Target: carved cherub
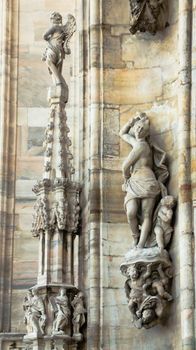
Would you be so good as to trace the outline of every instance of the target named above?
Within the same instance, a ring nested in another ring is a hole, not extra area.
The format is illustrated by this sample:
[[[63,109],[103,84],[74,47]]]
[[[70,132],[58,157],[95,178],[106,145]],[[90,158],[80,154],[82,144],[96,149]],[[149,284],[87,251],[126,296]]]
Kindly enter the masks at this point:
[[[163,310],[163,303],[161,299],[157,296],[147,296],[143,301],[140,306],[136,314],[137,314],[137,320],[135,320],[134,325],[139,329],[143,327],[148,329],[152,327],[157,324],[158,319],[162,316]]]
[[[44,34],[44,40],[48,41],[48,46],[45,52],[44,52],[42,60],[47,63],[50,74],[52,74],[53,83],[56,85],[64,84],[65,86],[65,81],[62,75],[62,70],[63,60],[65,57],[65,55],[69,55],[71,52],[69,45],[69,40],[76,30],[76,22],[74,16],[69,14],[67,23],[64,26],[62,23],[62,18],[61,14],[57,12],[53,12],[50,17],[52,23],[52,27]]]
[[[150,277],[151,273],[151,264],[147,264],[146,271],[141,268],[140,270],[136,265],[132,265],[127,269],[127,273],[126,273],[128,278],[126,282],[125,283],[125,291],[129,302],[128,306],[133,316],[133,319],[136,320],[137,318],[136,313],[140,306],[146,294],[145,293],[145,288],[146,280]]]
[[[166,299],[166,300],[170,301],[173,299],[171,295],[168,293],[166,289],[168,288],[169,279],[164,272],[161,264],[159,264],[157,269],[153,272],[152,269],[152,264],[150,264],[148,265],[149,269],[149,273],[151,276],[151,277],[146,283],[144,286],[145,292],[147,296],[147,292],[145,291],[149,290],[153,291],[153,294],[157,294],[158,295],[162,298]]]
[[[173,196],[169,195],[161,199],[160,206],[158,210],[157,217],[154,229],[154,231],[156,238],[157,244],[161,252],[164,250],[164,249],[168,244],[171,238],[171,235],[173,231],[173,229],[171,225],[172,215],[173,217],[173,212],[172,208],[173,208],[175,204],[175,200]]]

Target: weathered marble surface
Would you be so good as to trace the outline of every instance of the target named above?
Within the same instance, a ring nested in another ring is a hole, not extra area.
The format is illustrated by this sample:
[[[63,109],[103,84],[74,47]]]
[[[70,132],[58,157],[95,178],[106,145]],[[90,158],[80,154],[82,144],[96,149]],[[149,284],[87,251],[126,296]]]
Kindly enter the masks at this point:
[[[121,165],[128,152],[128,145],[121,141],[117,141],[119,129],[139,110],[144,110],[151,115],[153,138],[169,154],[171,179],[169,183],[169,191],[178,196],[178,179],[186,162],[186,156],[179,171],[177,146],[178,136],[177,128],[178,124],[177,100],[178,90],[178,36],[182,37],[183,29],[186,22],[184,15],[188,12],[181,8],[182,19],[180,33],[178,33],[179,12],[178,5],[190,7],[190,1],[170,1],[169,27],[152,37],[150,34],[137,34],[137,39],[129,34],[129,0],[109,0],[103,2],[102,20],[103,25],[103,53],[99,40],[99,1],[77,1],[76,13],[74,11],[75,1],[66,1],[66,11],[76,14],[78,21],[78,32],[74,56],[65,62],[65,75],[70,88],[70,96],[75,101],[69,105],[68,116],[77,170],[76,177],[84,183],[82,199],[82,226],[83,236],[78,241],[78,245],[84,256],[79,258],[79,277],[77,264],[75,268],[75,279],[84,285],[89,296],[89,328],[87,348],[98,350],[99,332],[100,306],[97,300],[101,300],[104,321],[103,336],[103,348],[114,350],[123,349],[157,350],[157,343],[151,339],[158,339],[158,346],[162,349],[181,349],[180,291],[179,284],[184,288],[184,280],[183,276],[187,277],[186,286],[193,283],[191,270],[192,260],[187,266],[182,259],[181,279],[179,271],[179,252],[178,217],[183,215],[184,228],[190,223],[189,210],[182,204],[180,215],[177,208],[176,226],[170,251],[174,265],[175,274],[172,289],[174,300],[168,313],[167,324],[162,324],[150,330],[138,330],[130,327],[130,316],[127,312],[127,304],[123,289],[124,277],[117,272],[128,243],[131,247],[132,242],[127,240],[129,229],[123,207],[123,195],[121,191]],[[65,12],[65,1],[44,0],[27,2],[26,0],[20,0],[19,47],[18,112],[17,157],[9,154],[5,147],[5,153],[10,156],[10,167],[13,168],[16,160],[17,171],[16,175],[19,194],[15,203],[15,216],[12,301],[12,332],[24,332],[22,304],[26,289],[35,283],[37,268],[36,256],[37,248],[37,240],[30,237],[32,208],[34,203],[31,183],[40,176],[43,160],[35,144],[28,151],[28,127],[42,127],[47,124],[48,107],[45,90],[51,80],[43,72],[43,64],[40,59],[40,54],[44,48],[42,36],[48,24],[48,14],[54,10]],[[195,184],[195,117],[191,118],[192,180]],[[89,104],[89,94],[95,90],[102,96],[102,83],[98,83],[103,77],[105,102],[103,114],[101,97],[99,101],[100,105]],[[195,115],[195,39],[193,39],[192,66],[193,77],[192,94],[192,115]],[[188,337],[193,335],[186,326],[191,312],[185,296],[183,307],[184,326]],[[192,244],[186,241],[186,230],[180,246],[191,258]],[[118,89],[117,82],[113,93],[108,76],[117,80],[117,74],[122,74],[123,81]],[[102,301],[100,295],[100,246],[102,250],[102,263],[101,272],[103,284]],[[96,70],[89,69],[87,51]],[[15,16],[17,20],[17,1],[12,1]],[[71,79],[66,72],[71,63],[72,69]],[[7,193],[14,193],[11,180]],[[12,127],[15,121],[9,127],[11,138],[15,133]],[[139,90],[130,79],[140,82]],[[89,11],[87,6],[92,3],[89,26]],[[88,49],[89,31],[91,35],[91,47]],[[190,187],[185,185],[182,189],[183,195]],[[112,110],[115,122],[111,128]],[[102,138],[103,120],[106,127]],[[192,294],[187,288],[186,292],[192,299]],[[155,82],[159,93],[152,87]],[[101,212],[103,222],[99,226]],[[7,241],[10,248],[10,241],[7,234]],[[196,13],[194,7],[193,14],[195,20]],[[13,66],[17,54],[12,59]],[[103,63],[103,76],[100,69]],[[192,188],[195,196],[195,185]],[[100,154],[104,155],[100,162]],[[25,191],[20,192],[24,185]],[[144,74],[147,79],[141,79]],[[8,203],[11,210],[10,199]],[[188,344],[187,349],[192,350]],[[18,35],[16,30],[13,35]]]

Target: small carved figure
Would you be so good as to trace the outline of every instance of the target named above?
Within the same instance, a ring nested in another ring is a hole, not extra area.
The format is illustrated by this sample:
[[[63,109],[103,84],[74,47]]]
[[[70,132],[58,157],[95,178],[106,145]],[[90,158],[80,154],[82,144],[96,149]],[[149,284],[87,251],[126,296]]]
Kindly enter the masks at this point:
[[[46,62],[48,66],[49,72],[52,76],[53,82],[55,85],[66,84],[62,74],[63,59],[65,58],[65,55],[69,55],[71,52],[69,45],[69,41],[71,37],[74,33],[76,29],[76,22],[74,16],[69,14],[67,23],[64,26],[62,23],[62,18],[61,14],[57,12],[53,12],[50,17],[52,23],[52,27],[44,34],[44,40],[48,41],[48,46],[43,56],[43,61],[47,61]]]
[[[73,322],[73,334],[77,336],[77,335],[81,336],[80,329],[83,325],[85,322],[85,316],[86,310],[84,307],[84,300],[83,302],[84,296],[82,292],[79,292],[74,298],[71,304],[74,310],[73,315],[72,324]]]
[[[56,202],[53,209],[51,217],[51,227],[55,228],[55,225],[56,223],[59,229],[59,230],[63,230],[66,228],[67,210],[68,204],[66,200],[64,199],[62,199],[58,201],[60,202]]]
[[[130,20],[130,30],[131,34],[135,34],[137,31],[144,32],[148,31],[152,34],[154,34],[158,31],[162,30],[169,25],[167,21],[168,13],[168,4],[167,0],[130,0],[131,17]]]
[[[137,320],[135,320],[134,325],[139,329],[143,327],[148,329],[152,327],[157,324],[158,319],[162,317],[163,311],[163,303],[161,299],[157,296],[147,296],[141,304],[136,314],[137,314]]]
[[[173,196],[169,195],[161,199],[160,204],[160,206],[157,215],[156,224],[155,222],[154,232],[156,236],[156,240],[157,244],[161,251],[167,246],[170,241],[172,232],[173,232],[173,229],[171,225],[172,215],[173,217],[173,212],[172,208],[173,208],[175,204],[175,200]]]
[[[68,298],[66,295],[66,289],[61,287],[59,295],[58,294],[55,298],[53,297],[50,298],[51,304],[52,304],[55,315],[55,318],[53,324],[53,334],[65,334],[64,328],[65,330],[65,328],[69,323],[70,316],[71,314],[68,303]]]
[[[123,172],[124,180],[123,191],[127,192],[124,203],[127,214],[128,222],[130,226],[132,235],[133,236],[134,246],[138,246],[139,248],[143,248],[150,232],[152,224],[152,216],[156,198],[161,193],[165,192],[166,190],[163,184],[169,175],[165,163],[165,159],[166,155],[164,151],[150,142],[149,138],[150,124],[148,116],[144,113],[140,113],[125,125],[120,132],[120,137],[132,146],[132,150],[123,164]],[[140,226],[138,222],[138,216],[140,216],[142,221]],[[141,206],[141,214],[139,212]],[[139,226],[142,228],[140,232]]]
[[[49,221],[48,201],[46,197],[41,197],[43,198],[38,198],[34,206],[35,212],[33,216],[32,228],[33,236],[35,237],[39,236],[40,232],[43,231],[48,228],[49,222]]]
[[[151,268],[152,268],[152,264],[150,264],[148,265],[149,271],[149,275],[150,273],[151,277],[144,286],[145,291],[149,290],[149,286],[151,287],[150,294],[154,295],[158,295],[162,298],[166,299],[166,300],[170,301],[173,299],[171,295],[167,292],[168,287],[169,279],[163,271],[162,265],[160,263],[157,269],[153,272]]]
[[[30,318],[31,313],[30,311],[30,307],[32,298],[32,294],[31,290],[28,290],[23,302],[23,309],[25,313],[24,320],[24,324],[26,325],[27,329],[27,333],[29,333],[33,332],[31,325]]]
[[[44,331],[46,320],[46,316],[44,303],[42,299],[38,294],[38,292],[36,288],[34,288],[30,291],[29,291],[27,296],[24,301],[23,308],[25,312],[25,321],[26,325],[32,329],[32,333],[34,333],[39,336],[40,336],[44,335]]]
[[[140,306],[144,298],[144,296],[146,296],[145,292],[145,288],[146,280],[150,277],[151,273],[151,264],[148,264],[146,270],[140,269],[135,265],[131,265],[127,270],[127,276],[129,277],[125,283],[125,291],[129,302],[128,306],[133,316],[133,320],[137,319],[136,313]]]

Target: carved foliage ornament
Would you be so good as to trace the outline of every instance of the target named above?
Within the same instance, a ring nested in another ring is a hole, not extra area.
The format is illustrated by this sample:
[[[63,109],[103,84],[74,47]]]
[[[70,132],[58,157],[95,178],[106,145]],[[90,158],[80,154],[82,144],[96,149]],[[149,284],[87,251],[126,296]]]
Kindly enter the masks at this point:
[[[129,0],[130,4],[130,30],[131,34],[135,34],[137,31],[142,32],[149,32],[154,35],[157,31],[160,31],[169,25],[168,22],[168,0]]]
[[[133,323],[138,328],[149,328],[158,323],[163,314],[167,302],[173,300],[170,291],[170,280],[172,277],[172,264],[168,253],[166,249],[170,241],[173,230],[172,221],[175,200],[173,196],[167,194],[167,188],[165,184],[169,175],[167,167],[165,152],[150,140],[150,122],[148,116],[144,113],[139,113],[131,120],[127,122],[120,132],[121,138],[131,146],[131,150],[128,156],[123,163],[123,172],[124,182],[122,189],[126,193],[124,203],[128,221],[133,241],[133,248],[129,250],[125,256],[125,260],[120,267],[122,274],[126,276],[125,288],[129,309],[133,317]]]

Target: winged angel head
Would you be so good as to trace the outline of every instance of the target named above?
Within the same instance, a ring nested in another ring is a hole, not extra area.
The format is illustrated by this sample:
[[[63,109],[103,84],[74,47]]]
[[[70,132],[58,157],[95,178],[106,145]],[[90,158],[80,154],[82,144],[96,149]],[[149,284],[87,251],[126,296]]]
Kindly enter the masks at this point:
[[[76,30],[76,21],[74,15],[68,14],[67,18],[67,22],[63,25],[63,20],[61,14],[57,12],[53,12],[50,17],[52,25],[44,35],[43,37],[47,42],[47,47],[43,55],[43,61],[46,61],[47,67],[48,65],[49,72],[52,76],[53,82],[56,86],[57,85],[65,84],[65,81],[62,75],[62,71],[63,61],[65,59],[65,55],[69,55],[71,52],[69,44],[71,38]]]

